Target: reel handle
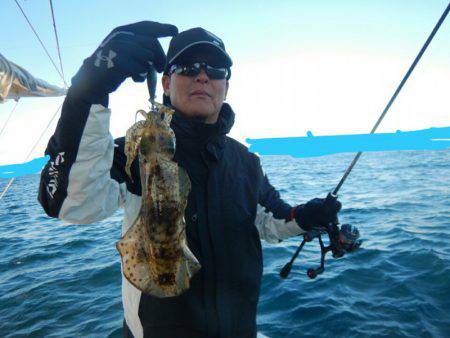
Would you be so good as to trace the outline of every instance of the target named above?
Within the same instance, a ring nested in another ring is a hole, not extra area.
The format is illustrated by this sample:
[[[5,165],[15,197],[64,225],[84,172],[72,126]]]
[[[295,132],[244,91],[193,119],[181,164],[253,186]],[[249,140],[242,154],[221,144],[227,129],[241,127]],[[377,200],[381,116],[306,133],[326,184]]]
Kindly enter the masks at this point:
[[[324,272],[324,268],[322,267],[318,267],[320,268],[312,269],[314,268],[309,268],[307,271],[307,276],[311,279],[313,279],[317,277],[317,275],[322,274]]]
[[[288,262],[282,269],[279,274],[281,278],[286,279],[288,276],[290,272],[292,267],[292,263],[290,262]]]
[[[356,228],[354,231],[350,225],[346,225],[340,228],[339,230],[337,218],[335,221],[322,227],[313,229],[303,233],[303,240],[291,259],[281,270],[279,274],[281,278],[286,279],[291,271],[294,261],[302,249],[306,242],[310,242],[316,238],[318,238],[321,251],[321,263],[319,267],[315,269],[311,268],[307,269],[307,276],[311,279],[313,279],[324,272],[325,257],[328,252],[331,251],[333,258],[341,258],[347,252],[349,252],[357,248],[361,245],[361,240],[359,240],[359,233]],[[329,240],[329,245],[325,246],[322,239],[322,236],[325,232],[328,236]]]

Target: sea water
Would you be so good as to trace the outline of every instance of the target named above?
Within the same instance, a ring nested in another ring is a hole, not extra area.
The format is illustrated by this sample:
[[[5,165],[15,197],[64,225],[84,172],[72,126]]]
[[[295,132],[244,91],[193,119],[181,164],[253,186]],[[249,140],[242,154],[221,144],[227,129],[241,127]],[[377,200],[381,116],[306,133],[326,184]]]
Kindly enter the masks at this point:
[[[450,150],[364,153],[338,195],[343,204],[339,222],[356,225],[360,230],[363,243],[361,248],[336,260],[328,256],[323,274],[311,281],[306,275],[307,268],[318,266],[320,259],[320,249],[317,241],[307,243],[296,261],[288,278],[281,280],[278,272],[291,257],[301,240],[299,236],[271,246],[263,241],[264,269],[258,313],[258,331],[272,338],[321,337],[450,337]],[[120,239],[122,210],[106,220],[90,225],[73,225],[47,217],[36,200],[39,175],[29,175],[17,179],[0,204],[0,337],[121,337],[122,322],[120,260],[114,244]],[[261,158],[270,181],[290,204],[302,203],[314,197],[323,197],[336,186],[355,154],[338,154],[330,156],[301,159],[277,156]],[[0,192],[9,180],[1,179]]]

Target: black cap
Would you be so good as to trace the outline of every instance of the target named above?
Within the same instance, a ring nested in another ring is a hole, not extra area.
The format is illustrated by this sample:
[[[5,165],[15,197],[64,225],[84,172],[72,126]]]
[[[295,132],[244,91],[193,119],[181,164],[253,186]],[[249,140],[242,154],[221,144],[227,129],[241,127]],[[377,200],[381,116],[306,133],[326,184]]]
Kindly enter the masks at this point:
[[[172,38],[167,54],[167,59],[164,73],[167,74],[169,67],[182,57],[188,56],[192,52],[200,50],[205,52],[211,60],[208,61],[213,63],[217,66],[227,67],[228,68],[232,66],[232,61],[229,55],[227,53],[223,41],[218,37],[212,33],[202,28],[196,27],[182,32]]]

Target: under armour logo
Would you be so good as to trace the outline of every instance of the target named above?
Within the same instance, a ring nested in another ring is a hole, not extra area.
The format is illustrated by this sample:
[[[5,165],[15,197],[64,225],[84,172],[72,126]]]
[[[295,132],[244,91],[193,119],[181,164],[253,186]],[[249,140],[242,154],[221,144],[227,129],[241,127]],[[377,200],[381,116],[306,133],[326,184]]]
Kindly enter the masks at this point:
[[[102,61],[106,61],[107,63],[107,67],[108,69],[114,67],[114,64],[112,60],[117,54],[113,50],[109,50],[109,55],[107,56],[102,55],[102,50],[98,50],[100,51],[96,54],[96,59],[94,63],[94,64],[96,67],[100,67],[101,60]]]

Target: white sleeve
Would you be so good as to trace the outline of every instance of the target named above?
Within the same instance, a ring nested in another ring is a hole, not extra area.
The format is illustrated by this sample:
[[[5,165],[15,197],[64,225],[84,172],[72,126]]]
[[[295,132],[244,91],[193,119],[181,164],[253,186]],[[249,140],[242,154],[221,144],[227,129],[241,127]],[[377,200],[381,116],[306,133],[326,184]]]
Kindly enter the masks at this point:
[[[38,199],[47,214],[52,217],[56,217],[71,223],[78,223],[83,224],[96,222],[111,215],[125,202],[127,192],[125,180],[112,177],[113,162],[115,158],[115,152],[114,141],[109,131],[111,111],[101,104],[91,104],[78,97],[68,95],[65,100],[60,118],[56,129],[47,146],[46,153],[51,158],[42,171],[39,189]]]
[[[109,131],[110,110],[100,105],[92,105],[81,139],[76,159],[71,168],[68,179],[67,196],[63,203],[58,217],[72,223],[82,223],[80,224],[92,223],[110,216],[124,203],[127,191],[124,183],[120,184],[110,176],[110,170],[112,166],[114,153],[114,141],[112,136]]]
[[[259,231],[260,237],[269,243],[277,243],[285,239],[299,235],[305,232],[296,224],[295,220],[287,222],[283,219],[279,219],[275,218],[272,212],[268,211],[266,212],[264,207],[259,204],[258,203],[256,216],[255,221],[255,225]]]

